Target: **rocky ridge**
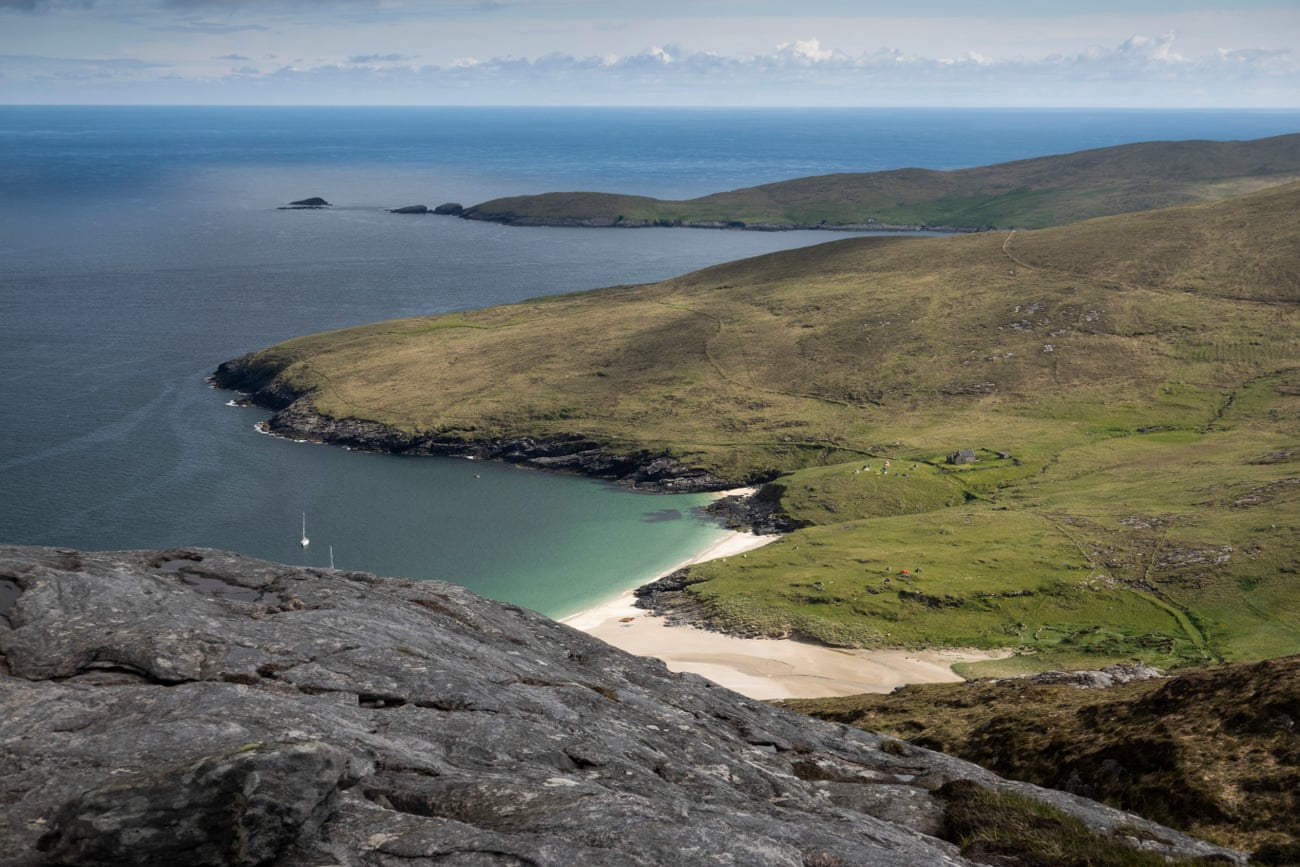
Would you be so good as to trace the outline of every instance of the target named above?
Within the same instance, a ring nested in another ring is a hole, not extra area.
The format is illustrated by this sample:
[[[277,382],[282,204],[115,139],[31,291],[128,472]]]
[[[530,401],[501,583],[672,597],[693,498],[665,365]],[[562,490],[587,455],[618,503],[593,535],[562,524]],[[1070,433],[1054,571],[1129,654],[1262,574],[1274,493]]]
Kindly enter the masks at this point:
[[[927,865],[971,863],[945,837],[959,793],[998,792],[1049,805],[1101,834],[1155,853],[1241,864],[1244,857],[1082,798],[1001,779],[976,765],[843,725],[821,722],[739,696],[695,676],[671,674],[659,661],[634,657],[527,610],[487,601],[456,585],[287,566],[207,549],[107,553],[0,547],[0,804],[0,864],[26,867],[60,864],[493,865]]]

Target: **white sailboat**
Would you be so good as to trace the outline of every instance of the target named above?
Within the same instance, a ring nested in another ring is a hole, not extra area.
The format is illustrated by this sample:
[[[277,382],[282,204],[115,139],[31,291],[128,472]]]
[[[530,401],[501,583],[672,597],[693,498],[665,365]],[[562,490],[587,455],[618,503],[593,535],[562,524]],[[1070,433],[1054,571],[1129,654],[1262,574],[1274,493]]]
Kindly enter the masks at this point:
[[[307,536],[305,528],[305,511],[302,517],[302,535],[300,540],[300,544],[304,549],[311,543]]]
[[[329,569],[335,569],[334,561],[332,544],[329,548]]]

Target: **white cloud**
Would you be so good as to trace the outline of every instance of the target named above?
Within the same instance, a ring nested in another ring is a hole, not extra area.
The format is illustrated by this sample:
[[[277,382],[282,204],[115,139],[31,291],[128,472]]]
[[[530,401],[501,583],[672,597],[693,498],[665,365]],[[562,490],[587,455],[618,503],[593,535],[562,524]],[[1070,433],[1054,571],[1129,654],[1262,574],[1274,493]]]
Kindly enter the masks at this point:
[[[382,54],[355,55],[348,58],[348,63],[357,64],[398,63],[417,59],[416,57],[395,53]]]
[[[150,29],[161,32],[209,34],[230,34],[247,32],[251,31],[266,32],[269,28],[265,25],[253,23],[238,23],[230,21],[222,21],[198,18],[152,25]]]
[[[979,17],[952,18],[872,4],[878,14],[849,14],[862,5],[834,0],[802,0],[800,8],[842,9],[834,19],[775,13],[790,4],[662,0],[654,6],[609,0],[108,0],[0,0],[0,69],[0,101],[225,101],[426,103],[450,100],[488,103],[1062,105],[1300,105],[1300,11],[1203,9],[1176,15],[1141,10],[1152,6],[1133,0],[1133,12],[1061,14],[1036,5],[1032,14],[1001,18],[1013,0],[993,0]],[[100,89],[74,93],[41,86],[79,63],[100,75]],[[105,61],[135,59],[156,68],[122,66],[116,80]],[[751,7],[769,10],[765,16],[740,14]],[[265,62],[259,73],[247,58]]]
[[[1233,67],[1241,74],[1272,76],[1293,87],[1300,76],[1300,64],[1289,49],[1223,50],[1195,61],[1174,51],[1174,34],[1153,36],[1133,35],[1112,48],[1094,48],[1071,55],[1053,55],[1027,60],[998,60],[972,50],[955,57],[931,58],[887,48],[853,55],[824,46],[817,37],[780,44],[767,53],[736,57],[705,51],[687,51],[676,45],[656,46],[631,55],[577,56],[554,52],[532,59],[511,56],[455,62],[445,69],[507,69],[545,74],[552,72],[632,75],[651,70],[661,79],[666,74],[683,83],[706,79],[716,72],[744,73],[777,81],[788,74],[822,73],[832,78],[842,73],[887,77],[896,69],[902,74],[962,75],[975,68],[1008,81],[1069,73],[1088,78],[1121,78],[1139,82],[1149,75],[1175,73],[1192,80],[1220,75]],[[424,69],[431,71],[444,67],[430,66]]]
[[[62,9],[87,9],[93,5],[93,0],[0,0],[0,11],[39,12],[56,11]]]
[[[1172,51],[1172,47],[1175,37],[1174,32],[1170,32],[1155,38],[1139,35],[1132,36],[1119,46],[1118,53],[1124,55],[1142,57],[1159,61],[1182,61],[1182,57]]]
[[[808,65],[830,61],[836,57],[835,52],[822,48],[819,39],[811,38],[782,44],[777,46],[774,56],[784,62]]]

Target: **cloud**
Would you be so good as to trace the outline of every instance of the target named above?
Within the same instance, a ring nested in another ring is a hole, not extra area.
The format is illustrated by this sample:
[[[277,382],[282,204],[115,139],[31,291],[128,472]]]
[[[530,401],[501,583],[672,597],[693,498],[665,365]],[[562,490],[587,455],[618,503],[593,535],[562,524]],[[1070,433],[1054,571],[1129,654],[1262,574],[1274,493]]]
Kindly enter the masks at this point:
[[[318,75],[334,79],[351,75],[357,82],[379,83],[406,80],[471,87],[513,81],[523,86],[552,84],[597,89],[617,89],[629,95],[644,85],[686,92],[695,87],[726,88],[844,86],[856,93],[875,87],[925,83],[956,88],[1002,84],[1009,88],[1025,82],[1051,83],[1069,80],[1142,82],[1186,79],[1190,82],[1250,76],[1296,77],[1300,67],[1286,50],[1225,51],[1207,59],[1189,60],[1172,50],[1173,37],[1133,37],[1112,48],[1026,60],[997,60],[973,51],[947,58],[927,58],[887,48],[853,55],[828,47],[816,38],[790,40],[763,54],[740,56],[689,50],[670,43],[623,56],[611,54],[581,56],[557,52],[536,56],[461,57],[441,65],[419,64],[400,54],[356,55],[341,63],[281,67],[275,75],[303,79]]]
[[[381,55],[380,54],[360,55],[353,56],[348,58],[348,63],[357,64],[394,63],[408,61],[418,59],[417,57],[393,53]]]
[[[1070,55],[1054,55],[1033,59],[995,59],[973,50],[951,57],[933,58],[886,48],[854,55],[823,45],[818,38],[795,39],[778,45],[768,53],[736,57],[707,51],[688,51],[674,44],[653,47],[631,55],[577,56],[553,52],[533,59],[516,57],[461,58],[446,69],[531,71],[537,73],[602,70],[613,74],[647,72],[687,79],[706,77],[719,72],[769,76],[848,73],[886,76],[924,74],[957,76],[975,70],[992,77],[1020,78],[1069,73],[1080,76],[1140,79],[1151,74],[1178,74],[1194,78],[1219,73],[1232,65],[1243,71],[1291,76],[1300,75],[1300,66],[1288,49],[1223,50],[1203,58],[1187,58],[1174,50],[1175,34],[1169,33],[1157,36],[1133,35],[1112,48],[1096,48]]]
[[[778,45],[774,56],[786,63],[809,65],[833,60],[837,57],[835,52],[821,47],[819,39],[811,38]]]
[[[671,42],[629,54],[577,55],[554,52],[539,56],[462,57],[440,66],[396,63],[371,72],[364,85],[378,90],[409,81],[413,93],[509,95],[555,102],[581,102],[596,98],[624,103],[710,104],[779,104],[1178,105],[1295,104],[1300,95],[1300,59],[1288,49],[1226,49],[1196,58],[1178,51],[1175,35],[1134,35],[1107,47],[1096,47],[1071,54],[1008,59],[970,50],[939,58],[887,48],[851,54],[815,37],[788,39],[766,52],[746,55],[687,50]],[[313,74],[310,68],[294,72],[302,81]]]
[[[64,9],[85,9],[93,6],[93,0],[0,0],[0,12],[8,11],[29,12],[43,12]]]
[[[1027,57],[999,56],[986,48],[950,46],[943,53],[891,48],[848,50],[823,34],[795,33],[774,38],[767,49],[755,52],[701,50],[667,41],[627,53],[597,49],[588,54],[558,51],[529,55],[469,51],[432,63],[422,62],[421,55],[395,51],[355,54],[318,47],[312,53],[256,51],[257,61],[237,52],[162,68],[59,59],[3,64],[6,82],[0,102],[37,91],[22,85],[77,75],[120,80],[118,92],[131,102],[148,81],[164,81],[164,75],[181,74],[203,101],[241,101],[393,103],[685,104],[880,105],[1294,105],[1300,103],[1300,58],[1293,49],[1273,47],[1186,48],[1173,32],[1139,33],[1078,51]],[[244,16],[208,18],[195,15],[174,23],[190,32],[226,34],[242,30],[269,30]],[[219,0],[140,0],[196,8]],[[468,8],[473,0],[458,0],[442,8]],[[369,44],[398,47],[399,43],[375,40]],[[19,0],[0,0],[9,9]],[[230,6],[246,0],[220,0]]]
[[[163,8],[182,9],[220,9],[224,8],[231,9],[278,7],[286,6],[307,8],[324,5],[373,5],[370,0],[163,0],[160,4]]]
[[[256,32],[266,32],[270,29],[265,25],[251,24],[236,24],[227,22],[196,18],[168,24],[156,24],[149,27],[150,30],[161,32],[190,33],[198,33],[212,35],[220,35],[251,31]]]
[[[89,59],[37,56],[33,55],[0,55],[0,65],[6,68],[6,78],[20,80],[27,83],[72,82],[108,83],[145,78],[156,78],[170,73],[171,65],[132,58]]]
[[[1172,51],[1172,46],[1176,36],[1172,31],[1156,38],[1139,35],[1131,36],[1120,45],[1116,53],[1121,55],[1141,57],[1156,60],[1180,60],[1184,59]]]

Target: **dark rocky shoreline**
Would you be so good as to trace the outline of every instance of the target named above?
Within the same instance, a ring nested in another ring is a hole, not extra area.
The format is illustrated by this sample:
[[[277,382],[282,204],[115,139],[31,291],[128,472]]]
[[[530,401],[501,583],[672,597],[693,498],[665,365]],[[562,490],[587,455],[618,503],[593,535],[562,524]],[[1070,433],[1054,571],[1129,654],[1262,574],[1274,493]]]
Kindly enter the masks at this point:
[[[934,226],[915,224],[891,224],[872,222],[856,224],[843,224],[747,223],[743,221],[681,220],[641,220],[618,217],[556,217],[522,216],[511,213],[482,211],[476,206],[452,214],[463,219],[495,223],[518,227],[601,228],[682,228],[773,232],[810,230],[853,233],[869,232],[910,233],[930,232],[948,234],[961,234],[988,231],[990,227]]]
[[[256,366],[245,357],[222,363],[209,380],[214,386],[243,393],[248,403],[271,410],[274,414],[264,423],[266,432],[287,438],[321,442],[361,450],[393,454],[435,456],[502,461],[536,469],[572,473],[611,481],[634,490],[659,493],[698,493],[731,490],[746,483],[721,478],[704,470],[684,466],[670,456],[642,451],[626,454],[611,454],[593,442],[580,436],[546,438],[523,437],[471,440],[427,434],[408,434],[372,421],[329,418],[316,411],[308,395],[299,394],[286,387],[273,372]]]
[[[267,370],[256,367],[246,357],[222,363],[210,379],[214,386],[238,391],[246,395],[240,402],[273,410],[273,415],[261,425],[266,432],[289,439],[319,442],[357,450],[406,455],[453,457],[481,460],[498,460],[540,470],[572,473],[611,481],[634,490],[659,493],[695,493],[734,490],[741,484],[697,470],[681,467],[674,459],[642,453],[614,457],[583,437],[544,440],[528,437],[475,441],[406,434],[374,422],[326,417],[315,411],[308,397],[289,390]],[[703,510],[728,529],[764,535],[783,534],[796,528],[781,510],[779,487],[761,484],[753,494],[735,494],[718,498]],[[683,569],[636,589],[636,604],[674,622],[715,629],[703,607],[685,590],[687,569]]]
[[[411,205],[385,209],[390,213],[402,215],[425,214],[456,217],[461,219],[521,227],[587,228],[682,228],[774,232],[811,230],[850,233],[868,232],[966,234],[993,230],[992,226],[936,226],[917,224],[893,224],[870,221],[863,223],[834,223],[821,222],[813,224],[781,223],[749,223],[738,220],[648,220],[598,216],[523,216],[512,213],[483,210],[481,204],[467,207],[455,202],[447,202],[430,209],[427,205]],[[331,207],[331,203],[318,197],[280,206],[278,210],[317,210]]]

